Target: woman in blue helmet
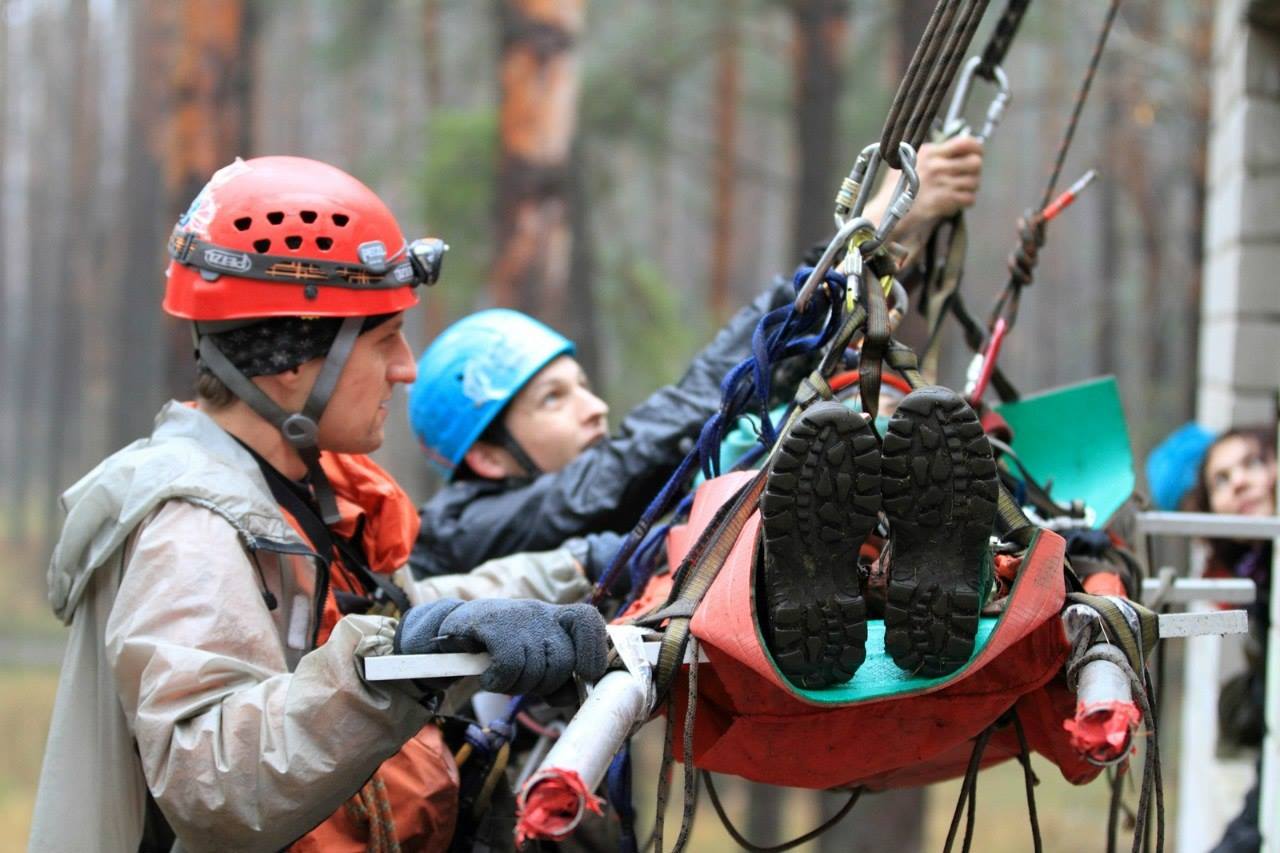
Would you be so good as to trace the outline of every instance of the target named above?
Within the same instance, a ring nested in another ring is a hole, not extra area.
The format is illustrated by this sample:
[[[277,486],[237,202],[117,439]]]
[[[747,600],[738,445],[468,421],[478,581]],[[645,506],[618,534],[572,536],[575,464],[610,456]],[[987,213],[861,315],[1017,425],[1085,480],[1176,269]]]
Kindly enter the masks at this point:
[[[418,362],[418,378],[409,392],[410,424],[429,457],[450,483],[422,507],[421,530],[410,564],[416,576],[461,573],[493,557],[569,545],[592,577],[605,566],[621,540],[615,532],[629,530],[696,440],[701,427],[719,406],[721,378],[750,352],[751,335],[763,314],[795,298],[790,282],[780,282],[737,313],[691,364],[681,380],[657,391],[623,418],[616,434],[608,438],[607,407],[593,394],[573,356],[574,343],[528,316],[504,309],[483,311],[460,320],[434,341]],[[941,144],[921,146],[917,167],[922,185],[911,212],[900,223],[893,237],[914,253],[938,221],[973,204],[980,179],[983,148],[974,138],[960,137]],[[866,209],[874,219],[887,206],[894,183],[888,180]]]

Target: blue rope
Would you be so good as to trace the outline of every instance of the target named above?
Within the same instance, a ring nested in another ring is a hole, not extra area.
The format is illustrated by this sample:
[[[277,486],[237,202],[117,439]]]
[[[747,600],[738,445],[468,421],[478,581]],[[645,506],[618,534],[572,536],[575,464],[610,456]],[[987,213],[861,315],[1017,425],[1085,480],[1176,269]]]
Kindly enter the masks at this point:
[[[607,794],[610,802],[619,816],[620,826],[619,850],[623,853],[638,853],[638,843],[635,831],[635,809],[632,796],[631,744],[629,739],[612,760],[606,775]]]
[[[772,446],[778,437],[768,411],[773,370],[780,361],[817,350],[826,344],[840,328],[847,279],[833,269],[824,277],[831,294],[831,302],[818,298],[812,299],[804,312],[797,311],[793,303],[769,312],[759,321],[752,337],[752,353],[727,373],[721,383],[721,407],[704,424],[696,444],[646,509],[597,583],[592,598],[593,603],[599,603],[625,565],[631,570],[633,598],[652,574],[654,560],[634,560],[641,547],[649,554],[662,537],[649,538],[655,521],[670,512],[678,497],[688,492],[695,471],[700,467],[708,479],[720,475],[720,447],[728,430],[733,428],[740,417],[753,409],[760,417],[760,440],[762,452]],[[812,271],[812,267],[799,267],[793,277],[793,287],[798,292]],[[819,332],[808,333],[820,324]]]

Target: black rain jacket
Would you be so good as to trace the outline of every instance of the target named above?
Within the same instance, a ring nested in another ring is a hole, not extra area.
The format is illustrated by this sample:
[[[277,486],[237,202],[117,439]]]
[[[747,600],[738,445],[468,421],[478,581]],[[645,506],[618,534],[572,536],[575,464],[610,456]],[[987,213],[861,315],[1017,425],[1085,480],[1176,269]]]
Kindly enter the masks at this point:
[[[751,336],[762,316],[795,297],[790,281],[780,282],[739,311],[695,359],[679,382],[663,387],[627,414],[615,436],[590,448],[562,470],[532,478],[457,481],[445,487],[421,508],[421,530],[409,562],[415,577],[467,572],[485,561],[517,552],[551,550],[573,538],[603,531],[628,532],[695,443],[703,425],[720,406],[720,383],[727,371],[750,354]]]

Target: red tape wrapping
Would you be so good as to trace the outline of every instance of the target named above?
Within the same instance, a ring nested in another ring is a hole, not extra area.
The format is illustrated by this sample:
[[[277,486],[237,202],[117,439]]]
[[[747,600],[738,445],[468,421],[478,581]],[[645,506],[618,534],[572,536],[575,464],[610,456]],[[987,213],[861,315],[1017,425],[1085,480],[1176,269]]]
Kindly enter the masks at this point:
[[[1063,721],[1063,726],[1071,735],[1071,744],[1081,755],[1096,761],[1110,761],[1119,757],[1130,746],[1131,734],[1141,720],[1141,713],[1134,703],[1111,700],[1077,705],[1075,719]]]
[[[530,784],[521,798],[516,833],[517,846],[521,846],[529,839],[560,841],[567,837],[577,825],[579,813],[585,809],[601,816],[603,800],[591,792],[577,773],[571,770],[553,769]]]

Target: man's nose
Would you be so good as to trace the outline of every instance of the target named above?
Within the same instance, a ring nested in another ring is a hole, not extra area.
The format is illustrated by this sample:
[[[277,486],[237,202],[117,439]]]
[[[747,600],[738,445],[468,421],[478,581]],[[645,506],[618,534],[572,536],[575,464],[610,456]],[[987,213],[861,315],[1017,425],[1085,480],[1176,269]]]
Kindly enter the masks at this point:
[[[417,376],[417,366],[411,349],[402,334],[400,341],[400,345],[388,366],[387,379],[393,384],[401,383],[410,384],[414,382]]]

